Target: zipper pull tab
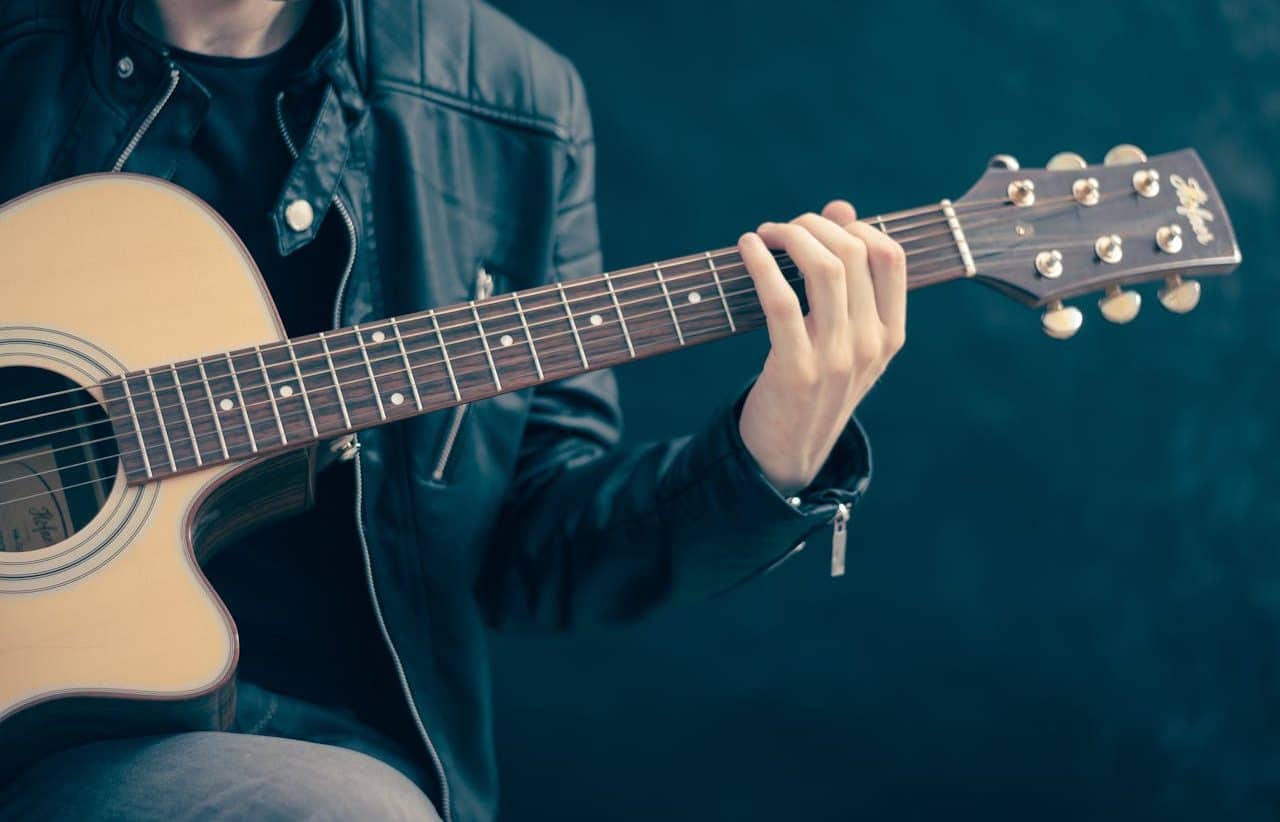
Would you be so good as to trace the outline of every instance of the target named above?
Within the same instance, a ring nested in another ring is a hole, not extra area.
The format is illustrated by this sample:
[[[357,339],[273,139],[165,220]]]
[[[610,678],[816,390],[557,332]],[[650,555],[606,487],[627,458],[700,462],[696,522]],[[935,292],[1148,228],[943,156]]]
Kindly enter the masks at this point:
[[[357,435],[351,434],[339,438],[333,441],[330,445],[330,450],[336,457],[340,461],[347,462],[353,460],[356,456],[360,448],[360,444]]]
[[[847,525],[850,514],[850,506],[846,503],[838,503],[833,525],[831,563],[831,577],[838,577],[844,575],[846,564]]]
[[[493,277],[484,267],[480,267],[477,272],[476,291],[476,299],[482,300],[493,296],[495,283]]]

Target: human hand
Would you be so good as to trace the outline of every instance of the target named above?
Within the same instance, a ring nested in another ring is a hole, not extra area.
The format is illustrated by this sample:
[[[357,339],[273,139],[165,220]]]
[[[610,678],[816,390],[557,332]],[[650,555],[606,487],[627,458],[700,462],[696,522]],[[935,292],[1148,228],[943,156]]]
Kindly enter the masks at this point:
[[[812,482],[856,408],[905,341],[906,257],[902,247],[882,232],[858,221],[852,204],[834,200],[820,214],[808,213],[784,224],[766,223],[739,238],[738,250],[755,285],[766,319],[771,348],[758,378],[744,402],[739,422],[742,440],[764,474],[782,494],[792,494]],[[803,274],[809,311],[806,315],[769,249],[784,250]]]

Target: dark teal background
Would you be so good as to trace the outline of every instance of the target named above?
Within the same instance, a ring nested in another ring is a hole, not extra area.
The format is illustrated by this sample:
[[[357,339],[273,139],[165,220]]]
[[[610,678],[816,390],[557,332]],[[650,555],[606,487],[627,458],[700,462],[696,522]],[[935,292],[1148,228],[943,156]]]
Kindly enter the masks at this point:
[[[1196,146],[1232,212],[1246,261],[1234,277],[1206,281],[1201,308],[1184,318],[1165,313],[1147,288],[1143,313],[1128,327],[1110,327],[1084,297],[1085,329],[1068,343],[1044,338],[1036,315],[974,284],[955,284],[912,294],[907,346],[860,410],[875,446],[876,477],[851,526],[849,576],[831,581],[825,537],[762,581],[708,603],[664,612],[638,625],[560,638],[500,637],[496,669],[505,818],[574,820],[981,819],[1275,819],[1280,812],[1280,437],[1276,158],[1280,143],[1280,3],[1259,1],[906,3],[503,0],[500,6],[574,60],[586,79],[599,143],[599,201],[607,265],[613,268],[730,243],[743,230],[848,196],[868,214],[961,195],[994,152],[1013,152],[1029,167],[1066,148],[1097,162],[1112,143],[1135,142],[1152,153]],[[694,430],[759,366],[767,341],[757,335],[619,369],[632,442]]]

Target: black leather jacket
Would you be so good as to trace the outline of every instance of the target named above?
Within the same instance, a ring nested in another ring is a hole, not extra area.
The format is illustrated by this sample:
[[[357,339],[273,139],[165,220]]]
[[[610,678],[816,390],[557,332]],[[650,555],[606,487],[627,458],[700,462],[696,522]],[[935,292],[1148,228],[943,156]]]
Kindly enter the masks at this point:
[[[766,569],[799,547],[808,535],[846,513],[866,485],[870,464],[861,431],[852,423],[813,489],[788,502],[761,476],[739,438],[732,404],[694,436],[622,449],[615,383],[607,371],[478,402],[463,413],[441,412],[360,434],[357,513],[375,605],[431,765],[440,777],[436,799],[446,820],[486,820],[494,817],[497,793],[485,625],[558,627],[637,617],[663,601],[718,592]],[[473,0],[329,0],[317,8],[331,16],[332,39],[280,100],[281,139],[293,143],[298,158],[282,188],[274,219],[282,254],[310,242],[332,209],[351,244],[333,322],[349,324],[466,300],[474,295],[482,268],[494,274],[500,291],[593,274],[601,270],[593,190],[593,139],[582,84],[571,64],[496,11]],[[60,178],[112,169],[169,177],[176,149],[191,139],[204,114],[205,94],[168,61],[164,47],[136,29],[122,0],[5,0],[0,10],[0,202]],[[318,215],[307,230],[293,232],[283,218],[286,205],[301,197]]]

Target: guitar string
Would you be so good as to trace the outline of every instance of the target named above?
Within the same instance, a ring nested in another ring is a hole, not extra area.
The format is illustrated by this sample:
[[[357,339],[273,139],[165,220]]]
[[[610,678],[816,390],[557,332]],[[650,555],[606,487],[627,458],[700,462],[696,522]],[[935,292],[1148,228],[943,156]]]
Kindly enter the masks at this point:
[[[107,455],[55,468],[0,480],[0,486],[17,482],[53,475],[66,470],[134,455],[141,453],[142,448],[132,448]],[[183,436],[177,439],[177,443],[188,443],[195,452],[202,444],[206,444],[215,434],[197,434],[194,440],[189,436]],[[295,410],[281,412],[282,424],[284,419],[292,421],[302,421],[307,419],[305,410]],[[562,331],[533,338],[534,343],[569,335],[573,331]],[[229,424],[220,426],[224,433],[243,431],[250,427],[244,424]],[[333,391],[333,386],[329,385],[305,390],[309,397],[315,398],[317,394]],[[670,314],[665,308],[633,315],[633,319]],[[487,368],[479,368],[466,371],[456,372],[458,377],[472,376],[489,372]],[[0,500],[0,507],[44,495],[36,494],[7,500]],[[754,289],[744,289],[736,291],[726,291],[726,299],[754,293]],[[313,411],[340,407],[337,401],[320,404],[312,403]],[[459,360],[483,355],[483,351],[462,354],[454,360]],[[93,480],[59,487],[65,490],[93,483],[97,480]],[[368,382],[368,376],[360,379],[341,382],[337,385],[350,385],[359,382]],[[70,446],[64,446],[58,450],[83,447],[90,443],[78,443]],[[243,407],[268,405],[268,400],[247,404]],[[91,442],[97,442],[114,439],[114,437],[105,437]],[[211,416],[206,415],[198,418],[202,421],[211,420]],[[788,278],[788,282],[800,282],[802,278]],[[363,362],[344,367],[364,366]],[[101,425],[110,422],[105,420],[92,425]],[[614,319],[605,322],[616,324],[618,320]],[[147,430],[159,430],[158,425]],[[252,458],[252,454],[238,458]],[[6,460],[5,462],[20,461],[20,460]],[[94,426],[88,425],[80,427],[87,428]],[[280,446],[271,446],[273,450]],[[308,442],[315,441],[308,437]],[[734,278],[740,280],[745,278]]]
[[[658,265],[669,268],[703,262],[715,262],[738,253],[736,247],[726,247],[706,252],[609,272],[582,279],[563,282],[566,291],[586,285],[598,285],[608,280],[616,282],[624,277],[653,273]],[[0,409],[13,405],[39,401],[75,392],[87,388],[101,387],[119,377],[115,375],[103,382],[0,402]],[[434,314],[437,319],[448,317],[454,314],[470,312],[470,301],[460,306],[456,305],[395,317],[400,321],[420,315]],[[555,289],[542,286],[517,292],[523,297],[540,296],[555,294]],[[390,328],[390,318],[365,326],[361,331],[374,331]],[[656,280],[614,289],[618,292],[655,286]],[[910,242],[924,237],[939,236],[951,233],[949,227],[943,232],[934,232],[904,239],[900,242]],[[262,353],[271,353],[288,347],[280,343],[270,343],[261,347]],[[580,297],[570,297],[569,302],[601,298],[604,294],[592,294]],[[357,350],[357,345],[333,350],[329,354],[339,354]],[[946,226],[946,218],[937,218],[927,225]],[[300,362],[309,359],[324,358],[324,353],[297,358]],[[787,254],[774,254],[780,265],[789,259]],[[5,422],[0,425],[25,421],[42,415],[31,416]],[[448,331],[458,327],[464,327],[470,323],[463,323],[455,326],[442,326],[441,331]],[[518,315],[512,312],[494,316],[491,320]],[[88,404],[61,410],[57,414],[90,406]],[[491,301],[495,303],[511,295],[496,295]],[[670,282],[683,275],[664,277],[664,282]],[[540,310],[548,306],[535,306],[527,311]],[[489,301],[474,301],[481,306],[488,305]],[[692,272],[698,274],[711,273],[709,268],[705,271]]]
[[[656,265],[672,267],[728,257],[738,254],[735,246],[722,249],[679,257],[669,260],[621,269],[563,283],[566,290],[589,285],[596,285],[606,280],[653,272]],[[1013,204],[1006,198],[990,198],[952,206],[957,214],[977,212],[987,213],[1004,211]],[[922,227],[939,227],[945,230],[900,239],[889,230],[884,232],[900,243],[911,242],[928,236],[943,236],[951,232],[946,216],[919,223],[896,227],[897,232]],[[911,216],[941,210],[941,204],[933,205],[859,220],[873,227],[901,221],[906,214]],[[104,382],[1,402],[0,407],[42,400],[94,387],[102,387]],[[540,286],[520,292],[523,296],[540,296],[557,292],[554,286]],[[470,311],[469,304],[435,311],[437,318]],[[1056,198],[1044,198],[1037,200],[1037,204],[1074,201],[1074,196],[1066,195]],[[360,330],[365,331],[381,330],[390,327],[390,320],[378,321]],[[285,349],[284,344],[274,343],[261,348],[264,354]],[[1102,195],[1102,199],[1132,192],[1120,191]],[[339,353],[359,349],[352,347],[332,352]],[[981,207],[986,203],[997,204],[994,208]],[[592,299],[599,295],[587,297],[570,299]],[[776,255],[781,262],[787,255]],[[970,228],[982,225],[973,223]],[[647,283],[637,287],[649,287]]]
[[[546,304],[530,306],[521,310],[495,314],[481,318],[481,322],[492,322],[522,315],[527,318],[539,311],[554,311],[558,317],[564,312],[564,301],[554,301]],[[301,364],[316,360],[330,360],[335,355],[359,351],[369,347],[365,344],[330,349],[327,355],[323,352],[293,357],[277,365],[297,363]],[[67,413],[96,406],[97,401],[29,415],[0,422],[0,427],[19,424],[44,417]],[[7,403],[0,403],[0,407],[48,398],[113,383],[122,376],[117,376],[98,384],[53,392]],[[613,289],[613,293],[620,294],[643,289],[661,288],[660,282],[656,280],[626,285],[622,283]],[[703,270],[676,273],[662,279],[663,283],[669,284],[693,277],[713,276],[712,268]],[[608,291],[584,296],[575,297],[568,300],[570,305],[591,300],[606,300],[611,297]],[[391,319],[359,328],[361,335],[391,327]],[[511,294],[503,294],[482,303],[477,303],[478,309],[496,305],[511,298]],[[474,320],[450,325],[439,326],[442,333],[475,326]],[[398,335],[399,339],[410,341],[419,337],[436,335],[434,328],[405,335]],[[287,350],[287,346],[269,344],[260,347],[260,351],[264,354]],[[732,272],[744,268],[740,263],[716,268],[715,273]],[[446,339],[446,343],[455,345],[477,340],[479,336],[450,340]],[[780,267],[788,265],[791,261],[787,254],[774,255]],[[191,380],[177,383],[183,387],[200,387],[204,380]],[[316,342],[318,338],[310,339],[304,337],[292,339],[294,346]],[[926,252],[950,246],[954,251],[954,241],[948,244],[923,248],[918,252]],[[170,369],[163,365],[155,367],[152,373],[163,374]],[[398,322],[420,319],[412,315],[393,318]],[[459,311],[451,309],[444,312],[435,312],[436,319]],[[257,351],[227,352],[237,356],[254,355]],[[398,353],[379,358],[374,358],[374,362],[397,358]],[[521,327],[502,328],[498,333],[520,331]],[[215,354],[210,356],[212,362],[221,362],[222,356]],[[688,264],[708,259],[703,256],[690,259]],[[660,295],[656,294],[639,300],[659,299]],[[414,352],[428,351],[439,346],[430,346]],[[75,427],[43,433],[60,433]],[[0,443],[0,447],[15,442],[10,440]],[[636,273],[653,272],[652,267]],[[529,325],[536,325],[548,321],[534,321]],[[460,310],[470,311],[469,303]],[[323,369],[308,375],[323,374]],[[178,408],[178,404],[161,408]],[[355,333],[353,328],[342,333]],[[526,297],[526,292],[514,292]],[[917,251],[908,252],[908,257]],[[633,302],[623,302],[624,306]]]
[[[947,252],[944,259],[931,259],[924,262],[945,262],[949,264],[945,268],[932,271],[917,271],[909,272],[909,278],[921,279],[952,271],[954,265],[949,258],[957,252],[951,243],[920,249],[915,249],[907,255],[915,255],[934,250]],[[0,447],[31,439],[37,439],[54,434],[109,424],[109,420],[103,420],[93,423],[79,424],[49,431],[45,431],[0,442]],[[555,323],[567,322],[567,318],[563,316],[562,303],[552,303],[547,305],[533,307],[523,312],[527,317],[537,311],[553,311],[555,316],[546,320],[535,320],[527,324],[531,327]],[[0,423],[0,427],[45,416],[49,416],[95,405],[99,405],[95,402],[34,415],[17,420]],[[156,394],[165,389],[176,391],[181,387],[198,387],[205,388],[205,380],[186,382],[176,381],[171,385],[157,386]],[[484,351],[477,351],[466,354],[455,355],[451,357],[444,356],[439,360],[420,364],[424,367],[439,365],[448,357],[450,363],[470,357],[480,356]],[[324,354],[296,357],[292,360],[269,364],[268,368],[281,368],[292,365],[293,361],[302,362],[314,359],[323,359]],[[673,276],[666,281],[673,282],[711,274],[710,270],[706,271],[687,272]],[[522,331],[520,327],[512,327],[486,331],[484,337],[499,337],[505,333]],[[370,364],[402,359],[399,351],[395,353],[370,358]],[[655,294],[641,298],[620,303],[624,306],[636,305],[660,299],[660,295]],[[481,336],[477,335],[453,340],[446,340],[446,345],[457,345],[480,340]],[[440,345],[430,344],[405,353],[421,354],[440,349]],[[153,402],[153,407],[157,407],[162,412],[184,407],[182,402],[162,405]],[[274,403],[274,397],[266,400],[243,404],[244,408],[264,407]],[[362,367],[363,361],[342,365],[334,363],[337,371]],[[405,340],[411,340],[423,336],[433,336],[434,330],[401,336]],[[740,264],[717,269],[723,273],[732,273],[745,269],[744,265]],[[323,368],[318,371],[302,373],[303,378],[325,376],[329,369]],[[79,447],[112,438],[102,437],[97,439],[62,447],[67,449]],[[365,382],[364,376],[352,380],[340,381],[338,385],[352,385]],[[1070,241],[1078,238],[1064,237],[1060,238],[1038,237],[1040,242],[1055,242],[1059,239]],[[450,326],[443,326],[440,330],[445,331],[470,326],[474,326],[474,322]],[[160,424],[138,430],[144,434],[161,430]],[[213,419],[213,415],[198,413],[192,419],[201,421]],[[619,292],[634,290],[642,287],[653,288],[652,284],[615,289]],[[975,253],[985,256],[995,253],[999,253],[1001,249],[996,248],[989,250],[981,250]],[[723,277],[721,283],[730,283],[750,277]],[[251,367],[244,372],[257,375],[264,370],[260,367]],[[512,313],[488,317],[489,321],[517,315]],[[684,290],[676,290],[670,293],[685,294],[699,289],[693,288]],[[359,350],[358,345],[347,349],[337,349],[334,351],[348,351]],[[230,371],[225,375],[219,375],[210,379],[225,379],[230,376]],[[6,460],[0,460],[0,465],[19,459],[13,458]],[[264,387],[271,381],[267,379],[258,388]],[[605,295],[597,295],[595,299],[605,299]],[[611,306],[604,309],[605,313],[610,313]],[[221,358],[210,362],[221,363]],[[157,374],[162,375],[166,372],[162,369]],[[1068,242],[1064,247],[1069,247],[1073,244]],[[561,332],[562,336],[572,332]],[[150,408],[143,411],[150,414]],[[369,329],[361,328],[362,333]],[[463,376],[470,375],[464,371]]]
[[[363,348],[367,350],[367,344],[358,344],[350,347],[334,349],[328,352],[327,356],[323,352],[301,357],[294,356],[286,362],[275,363],[271,366],[281,366],[295,362],[302,363],[310,360],[325,359],[331,359],[334,354],[358,351]],[[16,424],[43,417],[67,413],[82,409],[99,405],[96,401],[75,406],[30,415],[17,419],[0,422],[0,427]],[[562,301],[543,305],[535,306],[521,312],[509,312],[493,315],[487,318],[490,322],[524,314],[526,317],[538,311],[553,311],[558,315],[563,305]],[[932,251],[955,252],[954,240],[936,245],[919,248],[914,248],[907,252],[908,257],[920,255]],[[86,389],[86,387],[77,387],[28,398],[11,401],[7,403],[0,403],[0,407],[43,399]],[[688,272],[682,272],[663,279],[665,283],[677,282],[692,277],[705,276],[712,273],[711,269]],[[627,285],[614,289],[616,293],[655,287],[653,283],[646,282],[632,285]],[[391,320],[381,321],[359,329],[362,334],[391,326],[392,321],[397,318]],[[0,442],[0,446],[23,440],[74,429],[81,426],[71,426],[50,432],[44,432],[30,437]],[[707,260],[709,252],[699,256],[689,256],[684,263],[672,261],[668,265],[690,264]],[[1001,219],[970,222],[970,230],[983,228],[989,225],[1001,222]],[[198,387],[203,384],[203,380],[181,381],[175,381],[173,388],[184,387]],[[440,330],[443,332],[476,325],[470,321],[453,325],[441,326]],[[595,294],[587,296],[578,297],[568,300],[569,303],[580,302],[592,299],[605,299],[605,294]],[[435,313],[437,317],[458,313],[471,309],[469,305]],[[263,354],[287,348],[287,346],[269,344],[258,348]],[[434,335],[434,329],[407,335],[402,335],[401,339],[410,340],[416,337]],[[716,269],[717,273],[739,270],[744,266],[737,264]],[[479,335],[451,341],[455,345],[480,339]],[[788,255],[774,255],[780,265],[785,265],[791,261]],[[924,237],[950,235],[950,228],[931,234],[919,235]],[[392,354],[384,357],[374,358],[374,362],[398,358],[396,354]],[[646,273],[653,270],[653,265],[637,269],[634,273]],[[496,305],[504,299],[500,296],[489,302],[484,303],[485,306]],[[181,407],[180,403],[160,407],[160,411]],[[439,346],[429,346],[421,349],[415,349],[415,353],[431,350]],[[166,371],[165,366],[159,366],[156,375],[163,375]],[[238,353],[238,356],[252,355],[258,351],[247,351]],[[912,272],[920,276],[927,276],[936,272]],[[905,238],[900,242],[909,243],[920,238]],[[580,284],[584,281],[574,281],[565,285]],[[501,331],[520,331],[517,327]],[[1044,243],[1051,238],[1036,238]],[[657,294],[642,300],[657,299]],[[544,323],[547,321],[536,321],[530,324]],[[307,340],[297,340],[299,345]],[[626,272],[614,272],[611,276]],[[349,365],[338,367],[345,368],[355,366]],[[122,378],[113,376],[112,381]],[[935,262],[941,260],[929,260],[926,262]],[[429,316],[432,312],[422,312]],[[1069,199],[1074,201],[1074,197],[1061,199]],[[558,317],[552,321],[560,321]],[[400,320],[407,319],[401,316]],[[353,330],[345,333],[354,333]]]
[[[109,418],[92,423],[79,424],[49,431],[45,431],[0,442],[0,447],[32,439],[41,439],[55,434],[112,425]],[[367,384],[369,380],[365,369],[364,360],[357,362],[333,366],[338,373],[355,368],[361,369],[363,376],[339,381],[335,384],[339,388],[361,384]],[[51,449],[44,453],[52,453],[63,450],[69,450],[114,439],[112,435]],[[544,320],[539,320],[529,323],[530,328],[551,324],[568,324],[568,318],[558,311],[559,316]],[[670,316],[670,309],[660,308],[655,310],[623,317],[632,321],[647,317],[660,315]],[[484,350],[451,355],[447,358],[450,364],[484,355]],[[539,336],[532,336],[532,342],[537,343],[573,334],[572,329]],[[632,306],[663,299],[662,295],[655,295],[632,300],[619,302],[621,306]],[[264,408],[272,404],[272,398],[245,403],[237,408],[251,409]],[[304,383],[309,378],[330,377],[328,367],[315,371],[302,373]],[[413,364],[415,370],[440,366],[445,363],[444,357],[430,361]],[[371,358],[370,363],[378,363],[403,360],[398,350],[396,354]],[[486,372],[485,368],[468,370],[455,370],[455,378],[464,378]],[[440,346],[432,344],[419,348],[408,348],[407,353],[414,355],[438,350]],[[323,386],[304,390],[309,398],[319,392],[325,392],[334,390],[332,383]],[[215,419],[214,415],[201,412],[191,416],[192,422],[203,422]],[[726,299],[754,292],[754,288],[737,291],[727,291],[725,295]],[[137,429],[138,433],[148,434],[162,430],[160,425],[154,425]],[[679,296],[702,289],[698,288],[676,289],[670,292],[672,296]],[[745,276],[722,278],[722,284],[728,284],[751,278]],[[159,406],[160,411],[181,408],[183,403],[173,403]],[[522,327],[490,332],[487,336],[494,337],[510,331],[522,331]],[[238,424],[223,426],[223,431],[232,431],[243,430],[246,426]],[[0,461],[0,465],[20,461],[25,457],[12,457]],[[453,346],[465,342],[474,342],[479,337],[471,337],[453,341]],[[210,381],[229,379],[229,374],[210,377]],[[803,281],[803,277],[793,278],[787,277],[788,283],[799,283]],[[177,391],[176,387],[166,386],[157,386],[157,396],[161,390],[167,389]],[[265,390],[266,381],[248,390]],[[288,367],[290,362],[274,363],[274,367]],[[793,272],[799,269],[787,266],[783,274]],[[605,313],[617,317],[611,305]],[[296,376],[291,373],[287,384],[292,385],[296,380],[291,378]],[[140,448],[133,451],[120,452],[127,454],[139,453]],[[328,404],[318,408],[336,407],[336,404]],[[617,323],[617,319],[608,319],[608,323]],[[255,368],[251,370],[261,373],[262,368]],[[525,344],[523,339],[518,342],[522,348]],[[722,309],[716,309],[714,313],[719,314]],[[418,335],[408,335],[407,339]],[[518,343],[513,339],[513,347]],[[405,370],[402,365],[398,370]],[[203,381],[197,385],[203,386]],[[191,404],[187,403],[189,411]],[[142,411],[149,412],[150,408]],[[723,271],[731,271],[727,268]]]
[[[567,322],[562,302],[552,302],[544,305],[533,306],[518,312],[508,312],[481,318],[481,323],[524,315],[527,318],[542,310],[552,312],[553,317],[543,320],[534,320],[527,323],[530,327]],[[908,257],[934,251],[946,251],[945,259],[927,259],[925,263],[948,262],[946,267],[933,271],[908,272],[909,278],[933,275],[953,270],[954,262],[949,258],[958,253],[953,240],[946,243],[913,250],[907,253]],[[315,360],[330,360],[333,354],[358,351],[362,348],[367,350],[368,345],[331,349],[329,358],[323,353],[297,357],[277,363],[272,363],[267,367],[274,368],[288,367],[295,362],[300,364]],[[45,431],[0,442],[0,447],[31,439],[37,439],[47,436],[110,423],[108,419],[93,423],[72,425],[50,431]],[[97,401],[32,415],[0,423],[0,427],[97,406]],[[206,379],[188,381],[176,381],[171,385],[157,386],[157,391],[167,389],[176,391],[180,388],[205,388]],[[665,283],[677,283],[682,280],[712,275],[712,271],[709,269],[690,272],[682,272],[665,279]],[[522,332],[524,323],[519,326],[506,327],[485,332],[485,337],[500,337],[503,333]],[[655,283],[645,283],[615,288],[614,293],[620,293],[658,287]],[[655,294],[632,300],[621,301],[620,306],[630,306],[661,299],[663,295]],[[445,339],[446,346],[455,346],[480,340],[480,334],[451,340]],[[370,357],[370,363],[380,363],[402,359],[399,351],[382,356]],[[435,336],[434,328],[429,330],[399,336],[401,340],[410,341],[425,336],[430,337]],[[716,274],[731,274],[745,269],[745,263],[716,268]],[[433,343],[425,346],[408,350],[407,353],[421,354],[437,350],[442,347]],[[475,327],[475,322],[469,322],[440,327],[441,333],[461,328]],[[327,376],[328,367],[323,367],[317,371],[302,371],[303,378],[322,376]],[[576,298],[569,303],[582,302],[588,299],[609,300],[609,294],[603,293],[586,297]],[[782,255],[777,259],[782,270],[795,270],[788,265],[791,261],[787,255]],[[362,361],[343,365],[335,363],[335,368],[339,371],[352,368],[360,368],[364,363]],[[178,409],[183,407],[183,402],[159,405],[159,411]],[[470,354],[448,356],[450,363],[471,356],[477,356],[484,352],[474,352]],[[244,408],[262,407],[271,404],[271,399],[252,403],[245,403]],[[733,277],[721,278],[721,284],[736,282],[742,279],[750,279],[749,275],[745,277]],[[99,439],[63,447],[69,449],[111,438],[104,437]],[[365,378],[361,377],[356,379],[339,382],[339,386],[364,382]],[[244,373],[260,374],[263,369],[259,366],[251,366]],[[142,434],[160,430],[160,425],[139,429]],[[442,359],[420,364],[424,366],[440,365],[445,361],[442,355]],[[165,375],[169,370],[161,366],[152,373],[158,376]],[[223,358],[214,355],[215,359],[209,359],[209,364],[221,365]],[[201,413],[192,420],[210,420],[212,416]],[[217,375],[209,379],[227,379],[230,375],[229,371],[224,375]],[[253,356],[254,351],[239,352],[236,356]],[[684,290],[677,290],[670,292],[679,295],[698,288]],[[503,300],[500,296],[493,302],[486,305],[496,305]],[[612,313],[612,304],[604,308],[605,313]],[[360,334],[369,331],[369,327],[361,327]],[[8,461],[15,461],[16,459],[0,460],[0,466]],[[385,340],[377,344],[391,344]],[[696,261],[703,258],[694,258],[690,261]],[[263,353],[267,352],[268,348],[262,348]],[[950,229],[946,232],[950,237]],[[240,373],[239,366],[236,373]],[[567,334],[572,332],[561,332]]]
[[[0,485],[46,476],[73,468],[124,457],[141,453],[142,449],[136,448],[109,455],[23,476],[0,481]],[[189,436],[177,438],[178,443],[187,442],[195,453],[203,442],[211,438],[210,433],[193,438]],[[281,415],[281,425],[285,419],[301,421],[306,419],[305,411],[301,410],[285,411]],[[534,343],[572,334],[572,330],[567,330],[532,338]],[[481,368],[455,372],[457,376],[464,377],[490,373],[488,368]],[[633,315],[633,320],[649,316],[668,315],[669,311],[665,309],[655,309],[655,310]],[[462,354],[451,359],[453,362],[485,355],[483,350]],[[222,432],[247,430],[251,425],[231,424],[221,426]],[[323,386],[315,389],[303,389],[310,398],[317,393],[333,390],[333,386]],[[16,502],[41,496],[41,493],[10,500],[0,500],[0,507]],[[726,292],[726,298],[754,293],[754,289],[741,289],[743,290]],[[338,386],[369,382],[369,377],[361,377],[356,379],[338,382]],[[343,403],[334,402],[311,406],[313,410],[336,408]],[[244,408],[264,406],[270,404],[270,399],[253,403],[245,403]],[[340,366],[338,370],[363,367],[363,362]],[[979,257],[988,256],[994,253],[999,253],[999,249],[974,253]],[[60,487],[67,489],[89,484],[97,481],[89,481]],[[78,443],[70,446],[65,446],[57,450],[83,447],[89,443]],[[191,418],[203,421],[214,419],[210,414]],[[794,283],[803,282],[803,276],[796,278],[787,277],[788,282]],[[81,426],[87,428],[110,423],[105,420],[91,425]],[[723,282],[741,281],[750,277],[735,277]],[[697,289],[688,289],[672,293],[684,294]],[[143,431],[161,430],[159,426],[153,426]],[[444,360],[440,360],[425,365],[436,365],[443,364]],[[114,437],[106,437],[92,442],[114,439]],[[239,458],[250,459],[253,455],[243,455]],[[266,384],[254,387],[260,390],[264,389]],[[794,268],[789,268],[788,274],[798,270]],[[657,298],[647,298],[636,302],[641,302]],[[265,424],[270,424],[273,420],[265,420]],[[422,349],[415,349],[413,353],[418,353]],[[280,446],[272,446],[270,450],[274,450]],[[12,460],[0,461],[3,464]],[[617,320],[609,320],[611,324]],[[307,442],[313,441],[308,437]],[[406,373],[407,378],[412,376]],[[158,444],[150,447],[156,448]]]
[[[605,273],[596,277],[564,283],[566,289],[597,283],[612,278],[626,277],[653,272],[657,263]],[[375,322],[359,331],[375,331],[390,327],[393,320],[413,319],[433,315],[438,318],[466,312],[472,307],[468,304],[440,310],[430,310],[403,317]],[[714,252],[708,252],[664,261],[665,268],[719,259],[736,255],[736,248],[731,247]],[[939,226],[942,230],[894,239],[904,244],[935,236],[954,236],[946,217],[908,227],[928,226]],[[0,403],[0,407],[45,399],[94,387],[102,387],[105,383],[70,388],[35,396]],[[0,423],[0,427],[54,414],[67,413],[98,404],[86,403],[81,405],[33,415]],[[365,345],[358,345],[331,350],[327,355],[322,352],[298,358],[290,358],[301,362],[312,359],[322,359],[337,354],[360,350]],[[275,343],[257,347],[257,351],[266,354],[286,349],[287,344]],[[660,278],[665,282],[671,282],[691,276],[701,276],[711,271],[698,271],[674,275],[669,278]],[[520,292],[527,297],[551,293],[555,288],[543,287]],[[939,245],[918,249],[908,254],[925,252],[937,249],[942,250],[950,248],[954,240]],[[969,230],[980,228],[1003,221],[998,219],[970,222]],[[654,287],[651,283],[646,282],[614,289],[619,292]],[[1074,201],[1074,197],[1065,196],[1058,198],[1043,198],[1040,204]],[[603,293],[568,299],[570,303],[593,299],[603,299]],[[560,303],[532,307],[529,312],[541,310],[559,310]],[[518,311],[488,317],[492,321],[520,315]],[[787,254],[774,254],[781,266],[791,261]],[[442,332],[472,324],[465,322],[457,325],[440,327]],[[178,384],[185,386],[198,386],[200,382],[194,381]],[[424,331],[408,337],[430,335],[434,331]],[[868,224],[879,222],[886,217],[862,221]],[[915,211],[930,211],[940,207],[921,207]],[[993,200],[979,202],[999,202],[1009,206],[1008,200]],[[990,212],[1007,210],[1004,208],[986,209]],[[499,297],[486,305],[495,304],[503,298]],[[1112,192],[1111,196],[1125,194],[1129,192]],[[158,366],[158,373],[163,373],[165,366]],[[455,344],[468,340],[454,340]],[[108,382],[120,378],[115,375]],[[242,357],[249,352],[240,352]],[[721,270],[731,270],[730,266]]]

